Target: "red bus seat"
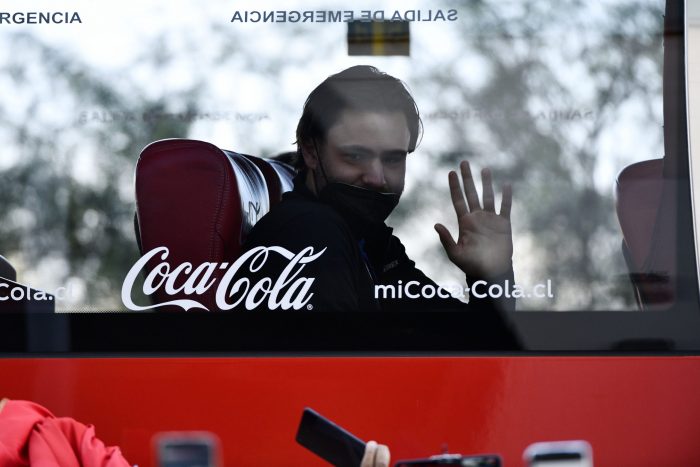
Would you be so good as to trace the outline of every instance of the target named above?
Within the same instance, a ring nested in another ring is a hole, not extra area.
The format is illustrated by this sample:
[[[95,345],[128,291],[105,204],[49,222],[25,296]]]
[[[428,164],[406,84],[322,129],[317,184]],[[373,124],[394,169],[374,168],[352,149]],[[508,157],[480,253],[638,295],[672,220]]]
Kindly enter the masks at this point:
[[[135,229],[141,255],[162,245],[169,249],[168,262],[171,268],[186,262],[196,265],[206,262],[231,263],[237,258],[247,235],[255,223],[269,211],[270,207],[281,200],[282,193],[292,189],[293,170],[288,164],[223,150],[207,142],[183,139],[168,139],[155,142],[144,148],[137,163],[135,176],[136,206]],[[207,296],[199,297],[199,301],[211,310],[216,309],[213,289]],[[153,295],[156,303],[183,297],[167,295],[160,289]],[[160,262],[160,255],[147,264],[148,271]],[[220,279],[226,271],[218,267],[213,277]]]

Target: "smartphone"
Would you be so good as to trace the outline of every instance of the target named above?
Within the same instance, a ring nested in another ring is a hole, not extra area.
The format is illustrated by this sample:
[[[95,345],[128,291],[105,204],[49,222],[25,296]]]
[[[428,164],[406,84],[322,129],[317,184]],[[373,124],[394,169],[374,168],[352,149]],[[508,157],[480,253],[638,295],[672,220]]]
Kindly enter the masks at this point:
[[[593,463],[592,450],[590,444],[585,441],[577,440],[575,441],[539,442],[528,446],[523,455],[524,461],[528,467],[593,467]]]
[[[310,408],[304,408],[296,437],[296,441],[303,446],[333,465],[339,467],[359,467],[363,458],[366,443],[352,434]]]

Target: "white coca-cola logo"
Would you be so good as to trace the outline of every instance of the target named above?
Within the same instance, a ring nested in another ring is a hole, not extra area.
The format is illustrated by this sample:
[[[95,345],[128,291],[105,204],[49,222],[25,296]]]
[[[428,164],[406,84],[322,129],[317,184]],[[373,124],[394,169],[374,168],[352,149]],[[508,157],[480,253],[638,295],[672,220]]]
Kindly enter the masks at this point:
[[[297,254],[278,246],[253,248],[242,255],[232,264],[207,262],[195,267],[188,261],[173,268],[165,261],[169,254],[169,249],[165,247],[154,248],[139,259],[129,271],[124,281],[122,289],[122,301],[127,308],[134,311],[142,311],[167,306],[178,306],[187,311],[191,309],[210,310],[196,299],[176,299],[161,303],[145,306],[136,305],[132,299],[132,291],[138,276],[150,260],[160,254],[161,263],[155,266],[147,275],[143,285],[144,295],[151,295],[162,287],[167,295],[182,294],[200,296],[212,288],[217,280],[212,274],[218,269],[228,269],[216,287],[215,301],[218,309],[229,310],[242,304],[249,310],[259,307],[266,301],[269,309],[298,310],[307,305],[313,295],[309,291],[315,279],[299,276],[305,266],[320,257],[326,249],[314,253],[314,247],[306,247]],[[264,267],[268,257],[273,254],[281,255],[288,262],[277,278],[263,277],[253,284],[246,274],[257,273]],[[239,270],[243,275],[236,277]]]

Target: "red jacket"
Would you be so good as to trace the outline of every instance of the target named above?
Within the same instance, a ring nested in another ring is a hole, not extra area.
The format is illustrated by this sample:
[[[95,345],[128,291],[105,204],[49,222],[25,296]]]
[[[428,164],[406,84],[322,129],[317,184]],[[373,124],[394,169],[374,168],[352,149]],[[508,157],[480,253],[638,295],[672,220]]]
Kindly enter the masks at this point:
[[[131,467],[123,457],[118,447],[106,447],[95,435],[95,428],[91,425],[85,425],[67,417],[57,418],[45,408],[32,402],[2,399],[0,403],[0,467],[56,467]]]

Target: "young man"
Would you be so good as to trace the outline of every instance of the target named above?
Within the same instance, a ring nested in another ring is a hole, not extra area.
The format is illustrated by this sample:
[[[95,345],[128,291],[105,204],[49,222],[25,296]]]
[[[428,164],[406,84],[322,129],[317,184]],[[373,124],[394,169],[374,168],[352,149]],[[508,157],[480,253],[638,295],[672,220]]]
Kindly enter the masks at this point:
[[[252,230],[246,242],[246,249],[261,246],[279,246],[296,253],[307,247],[323,252],[316,260],[305,265],[299,275],[315,279],[310,289],[312,309],[323,311],[385,310],[425,310],[451,308],[513,308],[513,301],[471,297],[469,306],[453,298],[423,274],[407,256],[404,247],[384,221],[396,206],[404,188],[407,155],[416,149],[422,129],[418,108],[402,81],[369,66],[355,66],[328,78],[308,96],[297,130],[298,173],[293,189]],[[451,198],[458,218],[459,230],[456,242],[444,225],[436,224],[435,228],[450,260],[464,272],[468,285],[483,279],[481,292],[485,292],[490,284],[513,280],[511,257],[513,252],[510,220],[511,190],[505,187],[500,213],[496,213],[490,171],[482,170],[483,190],[483,206],[479,200],[468,162],[462,162],[460,168],[464,183],[464,192],[454,171],[449,174]],[[403,286],[410,296],[396,291]]]

